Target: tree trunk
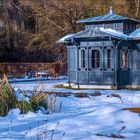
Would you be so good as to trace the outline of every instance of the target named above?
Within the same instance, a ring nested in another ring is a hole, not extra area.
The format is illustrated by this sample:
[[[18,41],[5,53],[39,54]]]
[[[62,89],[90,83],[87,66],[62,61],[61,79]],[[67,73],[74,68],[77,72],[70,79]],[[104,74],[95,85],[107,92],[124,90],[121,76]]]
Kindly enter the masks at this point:
[[[136,17],[140,16],[139,15],[140,4],[140,0],[135,0],[136,10]]]

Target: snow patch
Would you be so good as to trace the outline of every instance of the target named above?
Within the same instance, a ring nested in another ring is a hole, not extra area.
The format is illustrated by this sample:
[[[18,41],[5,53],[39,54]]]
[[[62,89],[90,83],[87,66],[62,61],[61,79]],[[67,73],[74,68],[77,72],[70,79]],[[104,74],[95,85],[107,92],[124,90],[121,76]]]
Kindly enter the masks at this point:
[[[136,39],[140,39],[140,28],[137,29],[129,35],[129,38]]]
[[[67,39],[75,35],[76,34],[71,34],[67,35],[61,38],[57,43],[67,43]]]
[[[109,28],[106,29],[101,27],[101,28],[98,29],[103,32],[117,37],[127,40],[128,38],[128,36],[127,35],[120,32],[116,30]]]

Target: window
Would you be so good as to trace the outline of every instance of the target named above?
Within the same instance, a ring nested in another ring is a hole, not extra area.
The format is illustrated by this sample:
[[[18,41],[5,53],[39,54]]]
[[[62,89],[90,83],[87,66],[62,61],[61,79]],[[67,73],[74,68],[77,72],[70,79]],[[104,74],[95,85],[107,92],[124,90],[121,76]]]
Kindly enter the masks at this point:
[[[122,68],[128,68],[128,51],[123,51],[122,54]]]
[[[100,51],[98,50],[92,50],[91,53],[91,67],[94,68],[99,68],[100,66]]]
[[[86,29],[94,28],[93,27],[93,25],[86,25]]]
[[[94,24],[94,28],[98,28],[103,27],[105,26],[102,24]]]
[[[85,68],[85,50],[81,50],[81,68]]]
[[[111,68],[111,62],[112,64],[111,59],[111,49],[107,49],[107,68]]]
[[[136,30],[136,24],[133,24],[133,30]]]
[[[107,24],[103,25],[106,27],[103,28],[112,28],[113,29],[114,28],[114,24],[113,23],[111,24]]]
[[[118,30],[123,30],[123,23],[116,23],[115,25],[115,29]]]
[[[129,28],[128,26],[129,30],[132,30],[132,25],[133,24],[129,23]]]

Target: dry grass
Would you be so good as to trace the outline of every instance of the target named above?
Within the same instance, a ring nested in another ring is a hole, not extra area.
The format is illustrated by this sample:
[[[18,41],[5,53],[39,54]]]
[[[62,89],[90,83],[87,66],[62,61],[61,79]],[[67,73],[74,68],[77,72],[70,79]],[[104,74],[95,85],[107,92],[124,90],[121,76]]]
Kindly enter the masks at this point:
[[[140,107],[138,108],[125,108],[122,110],[127,110],[134,113],[140,114]]]
[[[70,85],[71,86],[64,86],[63,84],[59,84],[61,85],[57,85],[53,87],[58,88],[62,88],[66,89],[79,90],[89,90],[89,88],[74,88]],[[101,90],[112,90],[110,89],[104,89],[100,88],[102,89],[94,88],[90,88],[90,90],[98,90],[96,91]]]
[[[110,135],[106,134],[96,134],[97,136],[101,136],[105,137],[114,138],[119,139],[117,138],[121,139],[125,139],[126,138],[122,135],[118,134],[108,134]]]
[[[40,91],[39,92],[37,91],[31,96],[29,102],[23,99],[22,101],[18,101],[18,100],[15,95],[15,92],[9,83],[7,78],[5,74],[1,79],[0,77],[0,116],[6,116],[8,114],[9,110],[16,108],[19,108],[22,114],[26,113],[30,111],[32,111],[34,112],[42,108],[49,111],[47,112],[50,114],[55,112],[56,101],[56,97],[55,95],[50,98],[49,98],[48,94],[44,93]],[[25,94],[27,93],[22,93]],[[20,94],[22,94],[21,92]]]
[[[17,107],[18,105],[18,101],[14,95],[14,92],[11,86],[8,81],[7,77],[5,75],[1,78],[0,79],[0,116],[4,116],[8,114],[9,110]]]
[[[35,95],[30,98],[30,103],[34,111],[36,111],[40,109],[40,107],[45,107],[43,108],[47,109],[48,105],[47,106],[48,94],[45,94],[41,92],[42,93],[39,93]]]

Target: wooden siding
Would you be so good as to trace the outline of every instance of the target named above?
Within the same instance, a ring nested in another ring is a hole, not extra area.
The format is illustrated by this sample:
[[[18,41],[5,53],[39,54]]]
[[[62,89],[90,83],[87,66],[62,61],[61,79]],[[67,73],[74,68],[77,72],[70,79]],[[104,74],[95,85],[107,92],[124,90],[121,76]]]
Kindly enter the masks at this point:
[[[75,84],[76,80],[76,71],[70,71],[69,74],[69,78],[70,76],[69,82],[72,83],[74,82]]]
[[[77,61],[77,52],[76,47],[72,46],[69,46],[68,49],[68,75],[69,79],[68,77],[69,82],[76,82],[76,78],[77,66],[76,59]]]
[[[140,85],[140,71],[132,71],[130,75],[131,81],[131,85]]]
[[[114,72],[113,71],[111,72],[104,72],[103,75],[103,84],[106,85],[114,85],[115,78],[114,80],[115,76],[114,78]]]
[[[98,71],[91,71],[93,72],[89,72],[89,83],[92,84],[97,85],[101,85],[102,83],[102,72]]]
[[[70,80],[69,81],[73,83],[85,84],[102,85],[114,85],[115,80],[114,77],[114,50],[113,43],[110,41],[97,41],[93,42],[80,42],[80,46],[74,47],[69,47],[69,52],[68,50],[69,56],[69,76]],[[100,67],[98,68],[92,68],[91,65],[91,52],[93,49],[101,51],[100,52]],[[106,50],[109,49],[111,50],[111,68],[107,68],[106,64],[107,65],[105,57],[106,57]],[[81,50],[85,50],[85,59],[86,61],[85,68],[81,68]],[[76,66],[78,65],[78,67]],[[76,58],[77,57],[79,58]],[[76,64],[77,62],[77,65]]]
[[[118,23],[114,22],[112,23],[108,23],[94,24],[96,23],[90,24],[92,23],[85,25],[85,29],[97,28],[98,26],[98,28],[102,27],[105,28],[109,28],[122,32],[126,34],[130,34],[132,31],[136,30],[136,23],[135,23],[131,21],[125,21],[121,22],[116,22]]]
[[[132,58],[133,62],[132,61],[133,65],[133,69],[134,71],[138,71],[139,70],[140,72],[140,51],[136,50],[134,50],[133,53],[133,60]]]
[[[72,71],[76,71],[76,59],[77,61],[76,56],[76,49],[74,48],[70,48],[69,51],[70,55],[69,53],[70,57],[69,55],[70,59],[69,64],[69,70]]]
[[[98,28],[102,27],[105,28],[111,28],[119,31],[122,32],[124,31],[124,24],[125,23],[121,22],[114,23],[116,22],[112,23],[108,23],[96,24],[85,25],[85,29],[90,29],[99,27]],[[128,29],[127,28],[127,30],[128,30]]]
[[[140,51],[137,47],[137,49],[134,49],[131,54],[132,61],[131,64],[132,62],[131,67],[130,80],[132,85],[140,85]]]

